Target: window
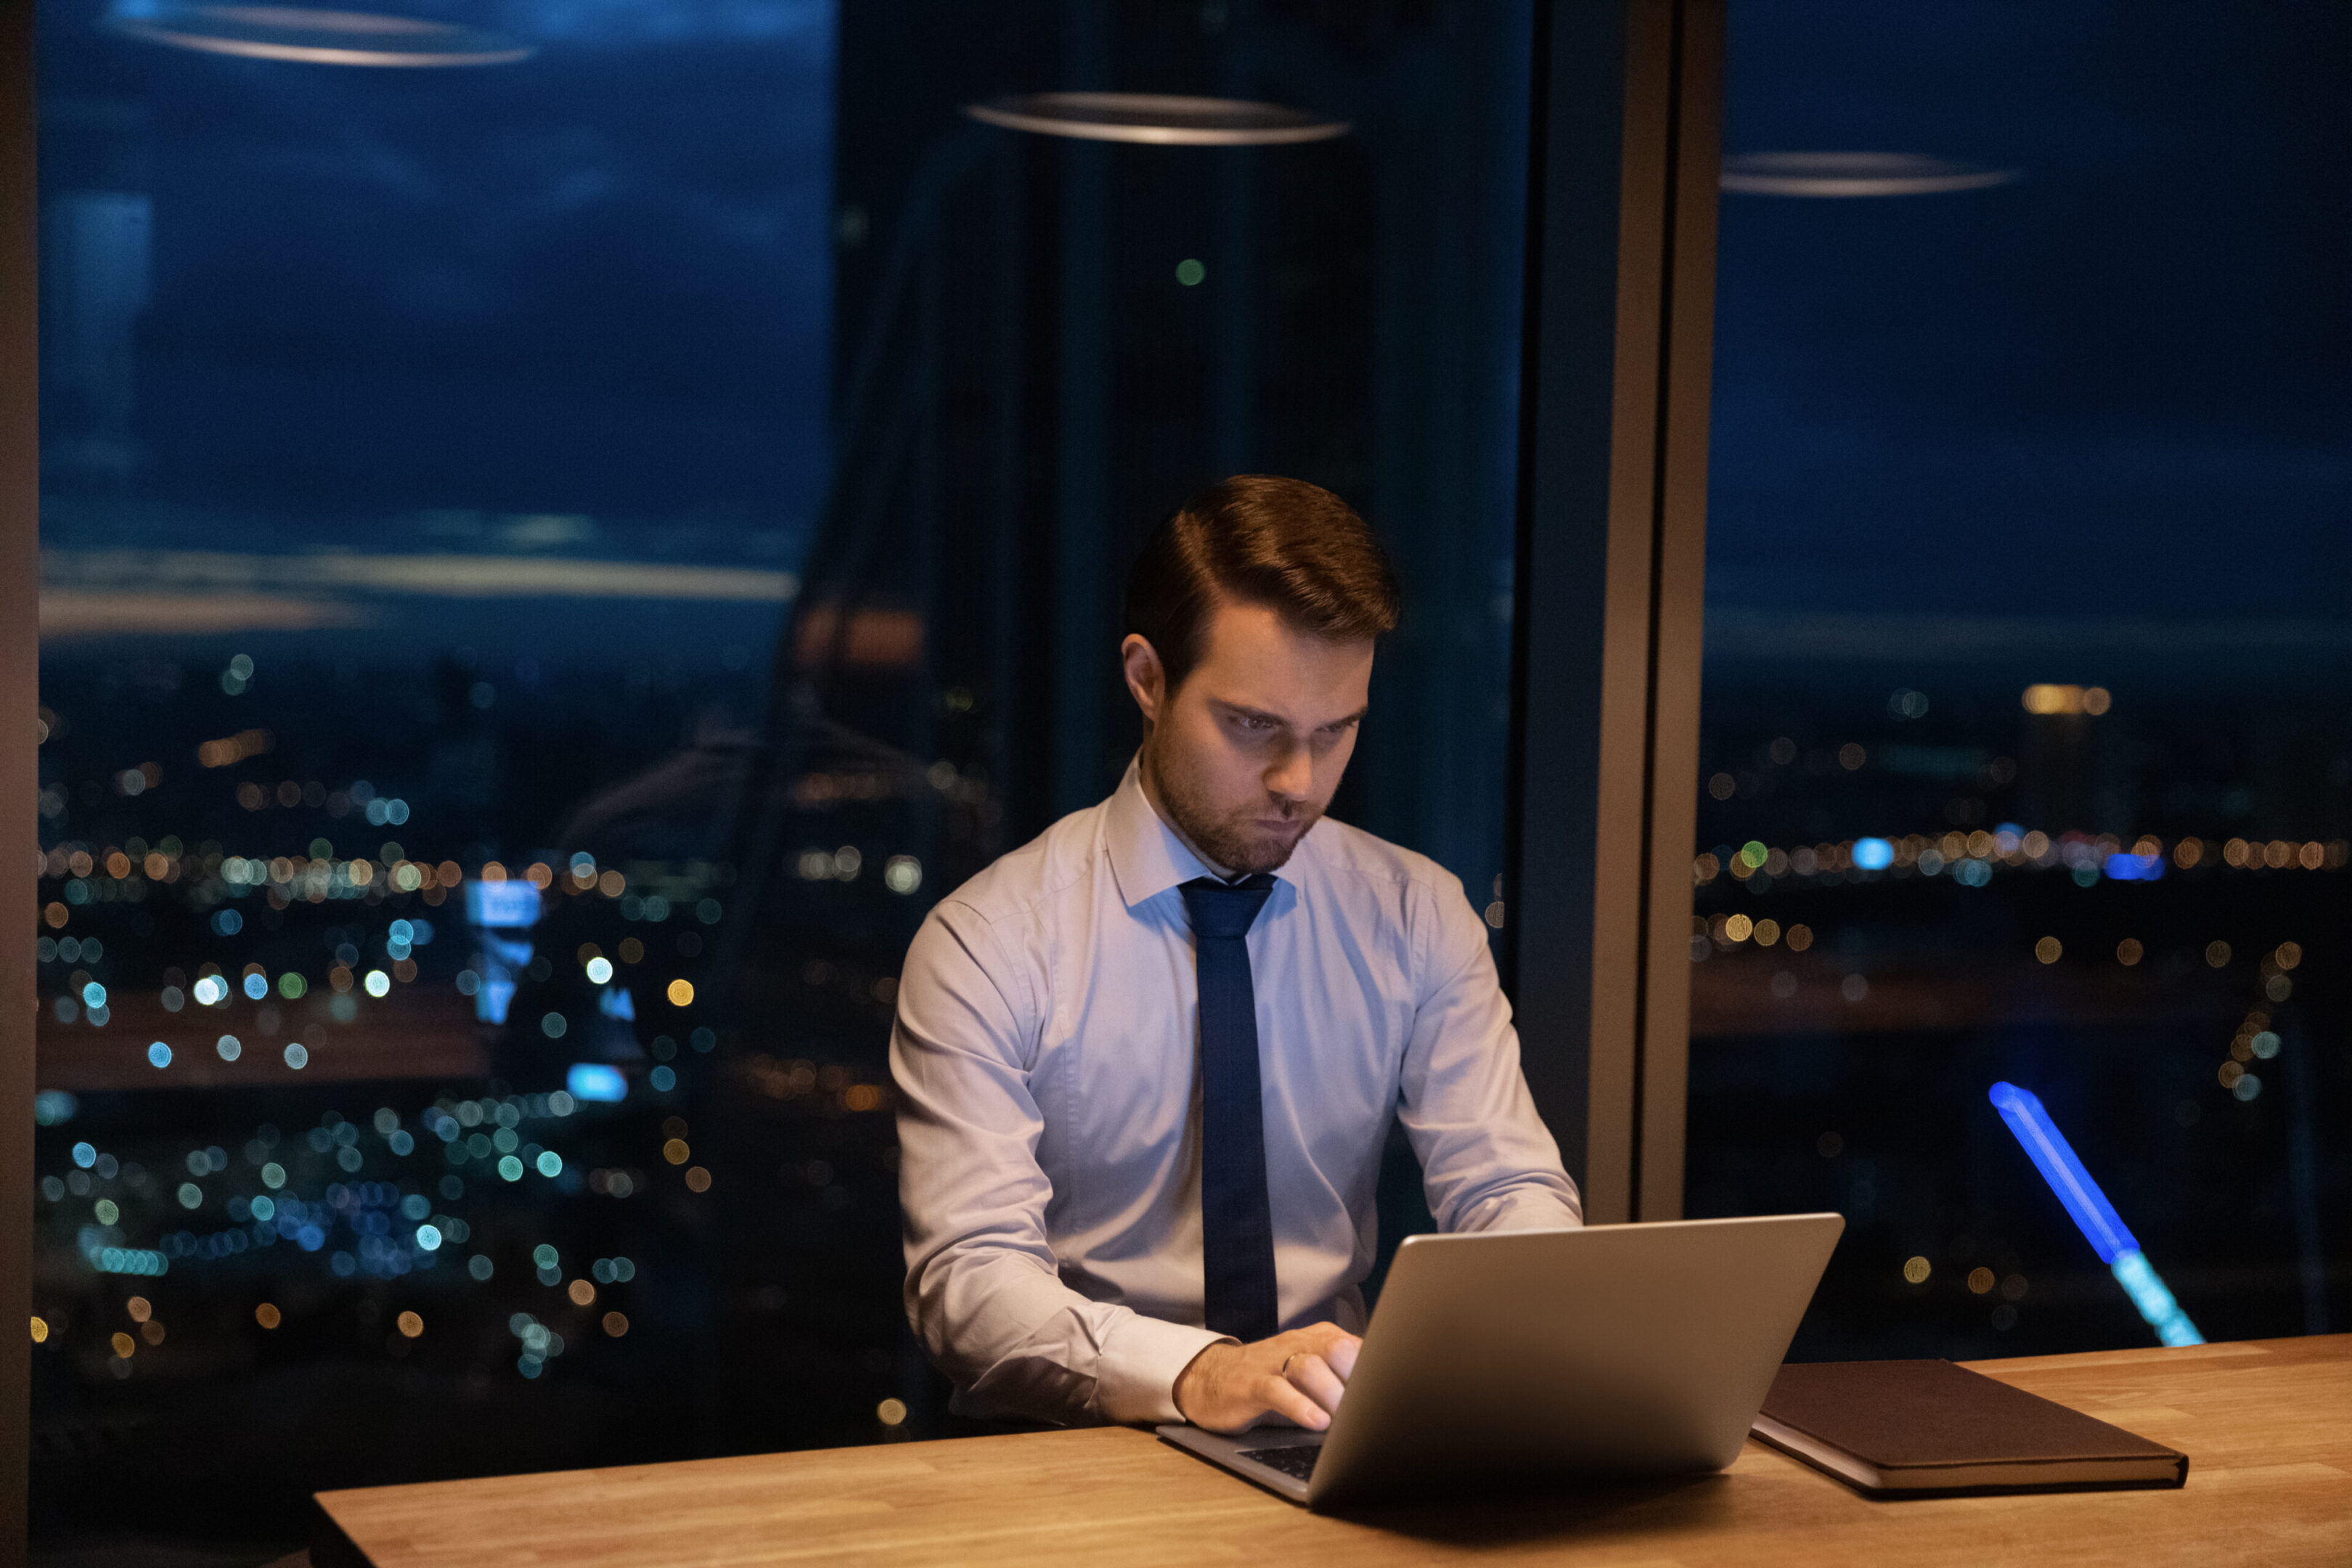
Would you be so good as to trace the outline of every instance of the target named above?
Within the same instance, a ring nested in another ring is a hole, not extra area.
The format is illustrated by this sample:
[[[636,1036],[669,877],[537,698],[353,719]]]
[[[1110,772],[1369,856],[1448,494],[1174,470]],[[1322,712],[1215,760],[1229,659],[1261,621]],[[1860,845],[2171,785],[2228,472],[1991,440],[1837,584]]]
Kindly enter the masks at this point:
[[[2292,1333],[2342,1325],[2347,1167],[2329,1129],[2347,1090],[2343,1055],[2352,731],[2345,722],[2344,488],[2352,395],[2343,289],[2352,222],[2325,199],[2352,157],[2334,94],[2345,18],[2302,7],[2180,6],[2129,15],[1981,5],[1932,14],[1832,4],[1732,13],[1721,233],[1691,1082],[1690,1213],[1839,1208],[1851,1225],[1798,1347],[1800,1356],[2009,1354]],[[2077,1226],[2011,1126],[2032,1116],[2024,1089],[2079,1157],[2129,1235]]]
[[[419,36],[447,68],[374,70],[302,58],[320,39],[198,7],[42,12],[44,447],[37,1423],[45,1531],[112,1517],[141,1528],[298,1538],[315,1488],[937,1434],[941,1390],[902,1327],[887,1038],[900,952],[930,902],[990,859],[1114,784],[1136,738],[1114,664],[1118,590],[1134,539],[1197,486],[1231,471],[1284,471],[1328,484],[1363,509],[1399,556],[1410,599],[1339,815],[1436,856],[1486,904],[1500,865],[1528,16],[1524,6],[1173,6],[1138,12],[754,0],[731,6],[516,7]],[[1062,88],[1184,92],[1277,103],[1339,133],[1286,146],[1134,146],[1007,129],[966,109]],[[1391,1241],[1420,1201],[1400,1166]]]

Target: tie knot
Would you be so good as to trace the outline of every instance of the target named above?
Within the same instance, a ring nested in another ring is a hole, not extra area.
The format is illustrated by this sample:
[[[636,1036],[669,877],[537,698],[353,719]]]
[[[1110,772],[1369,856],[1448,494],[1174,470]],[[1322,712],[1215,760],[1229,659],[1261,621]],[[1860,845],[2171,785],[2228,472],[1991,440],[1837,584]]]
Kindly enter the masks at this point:
[[[1260,872],[1233,885],[1210,878],[1194,879],[1180,887],[1196,940],[1244,938],[1274,888],[1274,878]]]

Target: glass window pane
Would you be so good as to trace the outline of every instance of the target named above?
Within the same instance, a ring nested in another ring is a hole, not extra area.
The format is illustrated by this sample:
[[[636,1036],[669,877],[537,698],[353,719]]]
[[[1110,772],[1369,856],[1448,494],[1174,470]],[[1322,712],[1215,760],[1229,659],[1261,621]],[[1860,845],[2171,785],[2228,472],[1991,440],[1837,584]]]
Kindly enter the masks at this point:
[[[1973,5],[1928,13],[1822,3],[1732,11],[1721,245],[1692,1049],[1690,1212],[1699,1215],[1834,1207],[1851,1221],[1798,1354],[1980,1356],[2315,1331],[2345,1321],[2342,1140],[2344,998],[2327,977],[2346,942],[2352,732],[2344,721],[2352,371],[2343,287],[2352,226],[2334,191],[2352,162],[2338,88],[2347,18],[2325,7],[2180,5],[2095,18],[2082,8]],[[2085,1198],[2074,1213],[2025,1146],[2039,1108],[2112,1205],[2119,1231]]]
[[[315,1488],[941,1434],[945,1390],[904,1330],[887,1034],[905,942],[942,893],[1118,780],[1139,733],[1115,665],[1120,589],[1134,542],[1196,487],[1236,470],[1287,473],[1329,485],[1367,513],[1400,560],[1409,618],[1381,658],[1371,721],[1335,814],[1436,857],[1488,905],[1501,865],[1528,8],[1462,3],[1357,15],[1283,3],[1105,9],[751,0],[729,6],[503,7],[414,35],[435,65],[326,64],[243,13],[42,8],[43,588],[37,1414],[44,1525],[300,1540]],[[1276,103],[1340,130],[1323,141],[1244,147],[1105,143],[985,124],[969,107],[1066,87]],[[1384,1184],[1388,1239],[1424,1218],[1409,1154]]]

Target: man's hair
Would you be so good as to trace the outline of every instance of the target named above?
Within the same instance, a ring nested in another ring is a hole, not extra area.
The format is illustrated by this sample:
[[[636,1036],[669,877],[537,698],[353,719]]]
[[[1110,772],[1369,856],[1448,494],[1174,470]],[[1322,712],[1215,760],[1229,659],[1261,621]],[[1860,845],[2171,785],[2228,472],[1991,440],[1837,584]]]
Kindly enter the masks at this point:
[[[1294,628],[1336,641],[1373,639],[1395,628],[1401,608],[1397,577],[1385,552],[1363,520],[1337,495],[1304,480],[1246,474],[1229,479],[1196,495],[1153,531],[1136,559],[1126,598],[1127,630],[1150,641],[1165,671],[1168,693],[1173,694],[1201,658],[1208,621],[1220,602],[1235,602],[1270,608]]]

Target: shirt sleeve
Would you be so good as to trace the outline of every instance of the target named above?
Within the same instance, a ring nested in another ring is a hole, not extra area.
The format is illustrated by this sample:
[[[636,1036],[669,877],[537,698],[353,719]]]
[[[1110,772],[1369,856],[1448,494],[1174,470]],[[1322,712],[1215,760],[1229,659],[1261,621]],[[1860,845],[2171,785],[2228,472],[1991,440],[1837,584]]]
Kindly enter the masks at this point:
[[[1423,1166],[1427,1201],[1443,1231],[1453,1232],[1566,1227],[1582,1225],[1580,1197],[1563,1170],[1556,1142],[1537,1113],[1521,1071],[1519,1045],[1483,926],[1457,883],[1445,894],[1415,889],[1430,900],[1418,913],[1434,925],[1433,940],[1415,942],[1430,980],[1423,986],[1402,1072],[1399,1114]]]
[[[1035,1156],[1045,1121],[1027,1079],[1042,1022],[991,923],[971,907],[950,901],[934,910],[914,939],[902,973],[890,1059],[899,1099],[900,1189],[906,1262],[905,1303],[913,1331],[962,1393],[958,1405],[973,1415],[1031,1417],[1069,1424],[1179,1421],[1172,1384],[1200,1351],[1227,1336],[1142,1316],[1128,1307],[1091,1300],[1061,1282],[1045,1224],[1051,1186]]]

